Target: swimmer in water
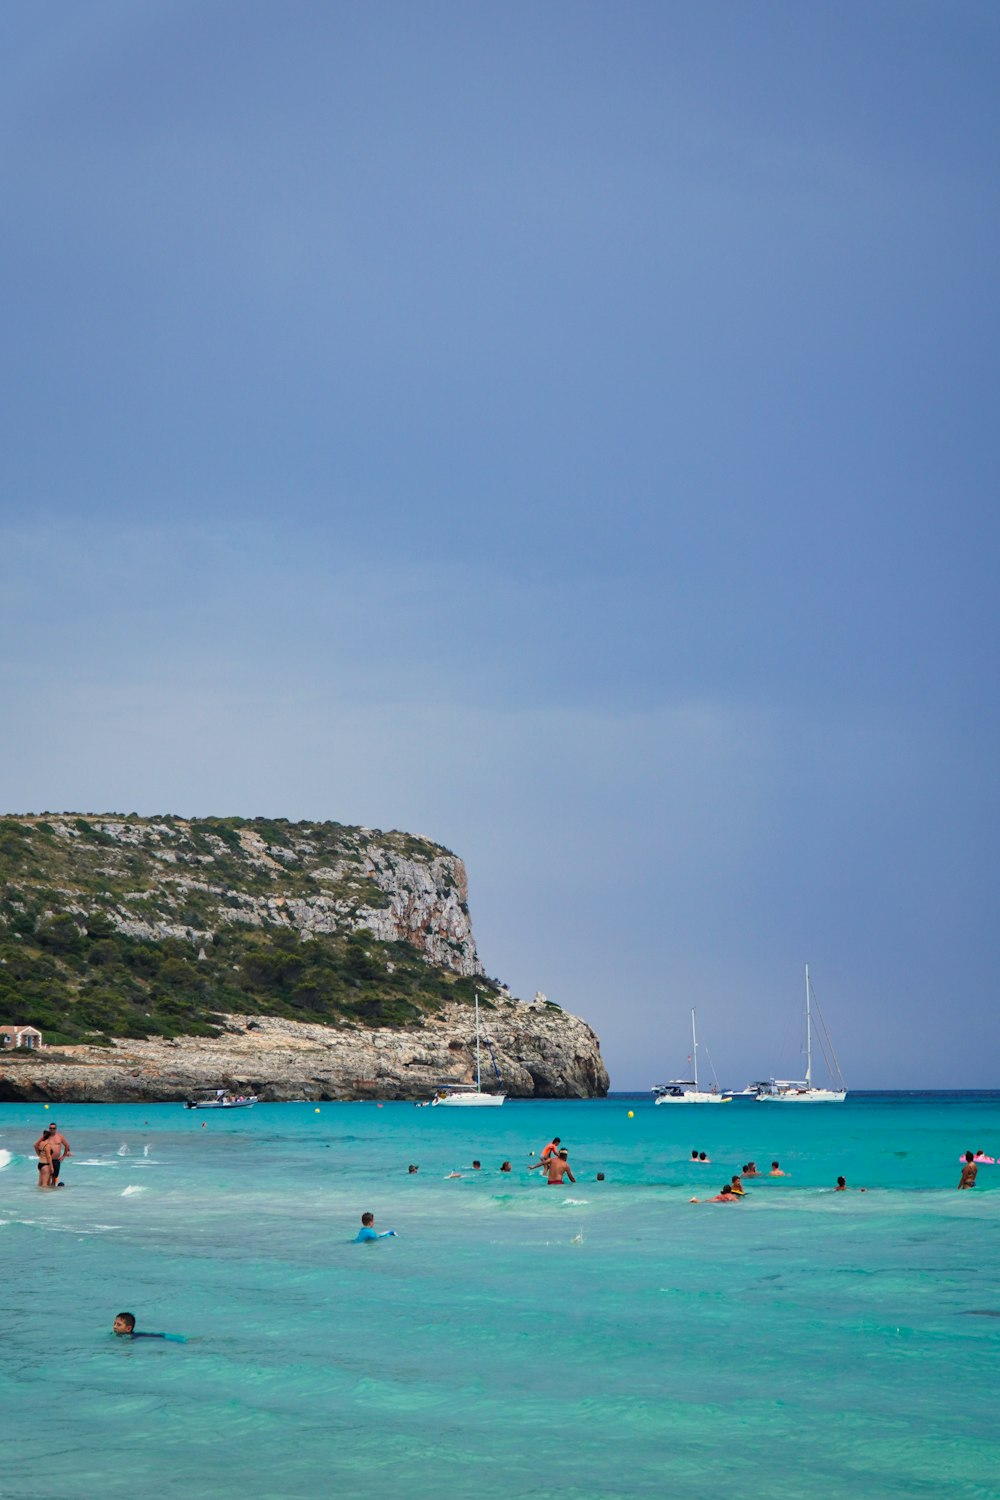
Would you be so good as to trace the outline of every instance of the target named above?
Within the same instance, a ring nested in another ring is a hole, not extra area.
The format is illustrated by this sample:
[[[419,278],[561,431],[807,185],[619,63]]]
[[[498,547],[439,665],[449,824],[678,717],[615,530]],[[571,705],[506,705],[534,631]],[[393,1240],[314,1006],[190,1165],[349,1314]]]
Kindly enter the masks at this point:
[[[115,1316],[113,1324],[113,1333],[120,1337],[126,1337],[134,1340],[141,1339],[157,1339],[178,1342],[185,1342],[184,1336],[155,1332],[136,1331],[135,1326],[135,1316],[129,1312],[122,1312]]]
[[[776,1161],[772,1161],[771,1168],[769,1175],[773,1177],[783,1176],[787,1175],[780,1167],[779,1162],[775,1160]]]
[[[760,1175],[754,1161],[749,1161],[743,1168],[742,1176],[753,1176]]]
[[[965,1151],[965,1164],[962,1169],[958,1189],[963,1190],[971,1189],[975,1186],[978,1169],[972,1151]]]
[[[501,1164],[500,1171],[504,1173],[510,1173],[512,1170],[512,1166],[510,1160],[504,1160]]]
[[[374,1214],[370,1212],[364,1212],[361,1218],[361,1227],[354,1239],[353,1243],[371,1242],[386,1237],[395,1237],[397,1232],[393,1229],[381,1232],[377,1232],[374,1227]]]
[[[838,1176],[835,1191],[840,1192],[846,1191],[847,1187],[845,1176]]]
[[[731,1190],[733,1194],[740,1197],[745,1196],[745,1191],[739,1174],[734,1174],[731,1180]]]

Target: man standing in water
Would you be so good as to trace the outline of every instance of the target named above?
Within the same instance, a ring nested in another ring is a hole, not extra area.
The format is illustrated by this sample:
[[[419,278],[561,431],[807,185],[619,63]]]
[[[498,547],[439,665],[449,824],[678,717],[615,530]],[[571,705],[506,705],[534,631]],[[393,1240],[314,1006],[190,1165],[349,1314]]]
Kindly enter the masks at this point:
[[[59,1131],[56,1123],[52,1122],[46,1127],[34,1148],[37,1154],[42,1155],[41,1148],[43,1142],[47,1142],[50,1149],[49,1153],[51,1173],[51,1180],[46,1185],[55,1187],[60,1185],[58,1180],[61,1159],[72,1154],[67,1140]]]
[[[568,1177],[570,1182],[575,1184],[576,1180],[569,1166],[568,1159],[568,1151],[563,1147],[556,1156],[549,1157],[546,1169],[548,1185],[563,1185],[564,1177]]]
[[[978,1169],[973,1153],[967,1150],[965,1154],[965,1163],[962,1168],[958,1188],[962,1190],[974,1188],[976,1181]]]

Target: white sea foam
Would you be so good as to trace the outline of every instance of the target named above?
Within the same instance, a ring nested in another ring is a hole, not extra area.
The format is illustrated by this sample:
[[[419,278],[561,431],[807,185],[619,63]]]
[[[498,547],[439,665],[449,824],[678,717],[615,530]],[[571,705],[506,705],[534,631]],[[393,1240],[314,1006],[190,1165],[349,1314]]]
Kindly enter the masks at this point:
[[[101,1158],[87,1159],[80,1159],[74,1156],[73,1161],[74,1167],[81,1166],[108,1168],[117,1168],[118,1162]]]
[[[144,1186],[136,1185],[129,1185],[122,1191],[121,1196],[127,1196],[139,1194],[146,1190]]]
[[[0,1170],[5,1169],[10,1163],[13,1158],[13,1152],[3,1147],[0,1151]]]
[[[588,1204],[590,1200],[580,1200],[568,1197],[562,1201],[564,1206],[567,1205],[572,1205],[579,1206]]]
[[[129,1147],[126,1143],[122,1143],[118,1149],[117,1155],[121,1157],[129,1154]]]

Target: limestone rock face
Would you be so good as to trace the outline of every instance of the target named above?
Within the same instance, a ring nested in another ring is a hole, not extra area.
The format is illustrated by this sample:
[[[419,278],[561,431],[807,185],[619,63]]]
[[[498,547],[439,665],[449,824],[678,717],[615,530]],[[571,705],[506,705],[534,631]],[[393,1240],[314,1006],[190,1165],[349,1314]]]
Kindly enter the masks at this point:
[[[0,1057],[0,1100],[132,1102],[183,1100],[195,1091],[223,1087],[256,1094],[263,1100],[427,1099],[440,1084],[475,1080],[475,1038],[473,1014],[467,1005],[450,1004],[415,1028],[348,1029],[298,1023],[272,1016],[231,1015],[220,1037],[119,1041],[111,1048],[65,1047],[47,1058],[45,1049],[30,1056]],[[482,1020],[508,1096],[582,1098],[605,1095],[609,1083],[596,1035],[585,1022],[550,1005],[502,999],[484,1009]],[[494,1081],[489,1051],[484,1043],[481,1050],[484,1087]]]
[[[227,926],[292,929],[304,937],[369,930],[380,941],[407,941],[433,963],[465,976],[483,975],[469,916],[467,873],[462,859],[430,841],[405,834],[330,824],[265,824],[269,838],[252,826],[229,828],[219,820],[88,818],[50,815],[7,820],[33,833],[44,829],[52,855],[48,863],[55,877],[64,880],[62,909],[74,913],[84,927],[93,904],[86,896],[95,890],[115,893],[103,906],[116,930],[133,939],[155,941],[173,938],[201,946]]]

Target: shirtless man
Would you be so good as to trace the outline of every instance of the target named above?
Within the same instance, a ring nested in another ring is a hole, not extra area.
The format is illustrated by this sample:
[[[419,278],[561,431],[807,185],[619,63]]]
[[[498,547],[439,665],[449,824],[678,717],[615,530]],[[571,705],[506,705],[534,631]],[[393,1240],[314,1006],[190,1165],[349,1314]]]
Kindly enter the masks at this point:
[[[770,1173],[768,1175],[774,1177],[788,1175],[780,1167],[779,1162],[775,1160],[776,1161],[772,1161]]]
[[[64,1135],[59,1132],[56,1124],[53,1122],[48,1125],[34,1148],[38,1154],[40,1145],[43,1141],[47,1141],[51,1149],[51,1186],[62,1185],[58,1182],[61,1159],[71,1154],[69,1144]]]
[[[972,1151],[965,1151],[965,1163],[962,1168],[960,1180],[958,1186],[959,1190],[971,1189],[975,1186],[978,1169]]]
[[[693,1197],[688,1200],[691,1203],[700,1203],[704,1202],[715,1203],[734,1203],[738,1201],[738,1196],[733,1191],[732,1186],[728,1183],[723,1185],[719,1192],[715,1197],[705,1200],[701,1200],[697,1197]]]
[[[556,1155],[549,1158],[546,1168],[548,1185],[562,1185],[565,1177],[575,1184],[576,1180],[569,1166],[568,1159],[568,1152],[564,1147]]]

